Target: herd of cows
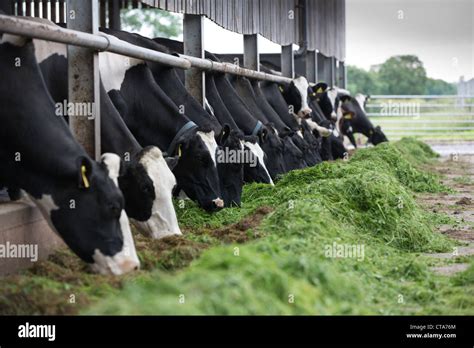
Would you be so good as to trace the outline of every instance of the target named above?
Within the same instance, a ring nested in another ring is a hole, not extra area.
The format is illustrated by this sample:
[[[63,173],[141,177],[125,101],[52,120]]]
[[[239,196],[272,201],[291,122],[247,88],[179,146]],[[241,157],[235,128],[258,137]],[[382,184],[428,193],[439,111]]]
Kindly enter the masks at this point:
[[[209,212],[241,204],[242,185],[249,182],[272,183],[283,173],[347,155],[344,136],[356,147],[353,133],[363,133],[373,145],[387,140],[380,128],[372,125],[364,111],[365,97],[361,95],[351,96],[347,91],[321,83],[309,85],[305,77],[296,77],[288,86],[215,72],[206,72],[206,99],[204,108],[184,89],[184,71],[164,65],[105,52],[99,53],[100,83],[101,141],[103,154],[100,161],[94,161],[75,140],[68,127],[70,115],[58,114],[56,107],[68,99],[67,45],[0,33],[0,117],[0,187],[6,187],[12,200],[19,199],[25,191],[39,208],[53,229],[80,258],[91,265],[95,271],[106,274],[122,274],[138,268],[139,264],[128,219],[142,232],[152,238],[181,234],[173,203],[172,197],[187,197]],[[103,35],[110,35],[136,45],[171,54],[183,53],[183,42],[160,38],[150,39],[133,33],[103,29]],[[261,71],[278,74],[271,67],[262,64]],[[206,52],[206,58],[217,61],[216,55]],[[54,26],[50,21],[32,19]]]

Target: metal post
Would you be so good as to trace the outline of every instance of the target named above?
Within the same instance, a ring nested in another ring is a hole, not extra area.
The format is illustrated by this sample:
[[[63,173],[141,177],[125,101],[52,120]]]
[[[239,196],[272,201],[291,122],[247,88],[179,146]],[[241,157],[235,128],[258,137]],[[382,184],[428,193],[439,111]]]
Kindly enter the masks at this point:
[[[293,78],[294,76],[294,64],[293,45],[292,44],[288,45],[282,46],[281,59],[281,69],[282,75],[286,77]]]
[[[322,54],[318,51],[316,55],[317,63],[317,73],[318,81],[315,82],[324,82],[328,83],[328,82],[325,70],[325,58],[323,54]]]
[[[121,28],[120,15],[120,1],[118,0],[109,0],[108,4],[109,8],[109,28],[116,30],[120,30]]]
[[[244,35],[244,46],[243,65],[245,68],[257,71],[260,71],[260,64],[258,44],[258,37],[256,33],[251,35]]]
[[[184,53],[186,55],[200,58],[204,58],[203,31],[203,17],[200,15],[185,14],[183,21],[183,31]],[[185,84],[186,88],[194,98],[196,98],[204,106],[205,94],[205,78],[203,71],[195,68],[192,68],[185,71]]]
[[[341,61],[339,63],[340,78],[339,76],[339,84],[342,88],[346,88],[347,86],[347,79],[345,63]]]
[[[78,106],[87,106],[81,108],[82,115],[69,116],[70,125],[72,132],[77,140],[85,149],[90,156],[98,160],[101,154],[100,143],[100,102],[98,53],[91,49],[68,45],[68,102]],[[68,0],[67,5],[67,28],[77,30],[95,34],[98,32],[98,4],[96,0]],[[87,110],[92,110],[92,115],[88,114]]]
[[[329,57],[329,62],[330,76],[331,86],[336,86],[336,61],[335,57]]]
[[[307,51],[305,57],[306,77],[309,83],[310,82],[317,82],[317,63],[316,52],[314,51]]]

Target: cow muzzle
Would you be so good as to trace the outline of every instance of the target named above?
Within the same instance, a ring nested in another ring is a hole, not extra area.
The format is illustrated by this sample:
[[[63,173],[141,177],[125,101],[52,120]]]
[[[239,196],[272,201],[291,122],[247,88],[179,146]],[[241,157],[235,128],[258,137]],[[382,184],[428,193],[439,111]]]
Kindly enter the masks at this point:
[[[300,112],[298,113],[300,117],[304,119],[310,117],[308,116],[312,113],[312,109],[308,108],[303,108],[305,109],[300,110]]]

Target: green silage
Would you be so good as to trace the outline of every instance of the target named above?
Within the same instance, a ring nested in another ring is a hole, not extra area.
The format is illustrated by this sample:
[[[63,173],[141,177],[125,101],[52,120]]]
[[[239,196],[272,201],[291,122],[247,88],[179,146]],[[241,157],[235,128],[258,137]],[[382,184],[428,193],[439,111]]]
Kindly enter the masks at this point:
[[[192,204],[177,210],[181,225],[191,228],[204,226],[215,228],[238,221],[262,205],[275,208],[258,228],[263,237],[247,244],[212,247],[206,251],[187,268],[172,274],[162,271],[154,271],[142,281],[126,284],[118,296],[108,296],[83,313],[116,314],[441,314],[472,314],[474,310],[469,296],[473,293],[472,269],[452,280],[433,274],[429,269],[430,259],[421,253],[449,251],[455,243],[435,231],[432,215],[422,210],[413,199],[414,192],[436,192],[445,190],[435,175],[423,171],[421,167],[431,161],[436,155],[425,145],[410,138],[396,143],[389,143],[358,151],[349,161],[338,161],[286,174],[274,187],[258,184],[247,185],[244,189],[242,208],[230,208],[214,214],[204,213]],[[340,258],[334,251],[337,246],[348,246],[364,252]]]

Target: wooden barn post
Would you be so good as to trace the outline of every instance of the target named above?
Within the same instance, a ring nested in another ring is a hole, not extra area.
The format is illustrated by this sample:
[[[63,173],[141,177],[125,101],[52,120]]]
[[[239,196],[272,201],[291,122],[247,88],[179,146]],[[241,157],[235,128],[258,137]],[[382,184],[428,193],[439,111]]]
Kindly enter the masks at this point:
[[[203,16],[191,14],[184,14],[183,25],[183,31],[184,53],[186,55],[192,56],[200,58],[204,58],[203,27]],[[205,95],[205,84],[204,71],[196,68],[191,68],[185,71],[185,86],[192,96],[198,100],[198,102],[204,105]]]
[[[100,101],[98,53],[91,49],[70,45],[68,45],[68,102],[75,106],[76,111],[80,109],[81,113],[69,117],[71,130],[77,140],[85,149],[90,156],[98,160],[101,154],[100,143]],[[67,0],[67,28],[95,34],[98,32],[98,0]],[[92,115],[88,112],[92,110]]]

